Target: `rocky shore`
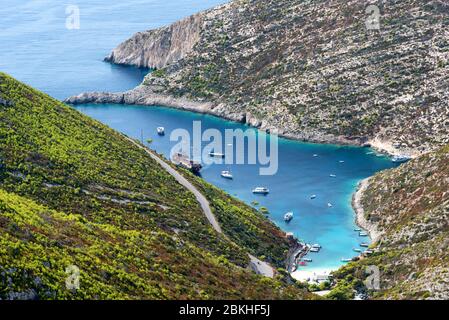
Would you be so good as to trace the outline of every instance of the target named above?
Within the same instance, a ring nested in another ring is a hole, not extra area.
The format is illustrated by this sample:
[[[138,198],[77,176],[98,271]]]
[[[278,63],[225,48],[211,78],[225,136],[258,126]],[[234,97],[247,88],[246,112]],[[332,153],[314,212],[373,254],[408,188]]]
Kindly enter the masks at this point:
[[[150,68],[156,68],[158,69],[181,59],[191,52],[194,45],[198,42],[200,35],[200,31],[203,21],[201,14],[196,14],[176,22],[171,25],[154,30],[139,32],[113,50],[104,60],[112,63],[124,65],[132,65],[137,67]]]
[[[409,0],[392,3],[383,12],[383,20],[392,22],[373,34],[365,29],[364,21],[366,5],[356,0],[336,2],[334,6],[329,6],[325,1],[303,2],[265,0],[261,1],[233,1],[186,18],[162,28],[137,33],[116,47],[105,59],[111,63],[158,69],[147,75],[140,86],[126,93],[92,93],[70,98],[67,102],[127,103],[165,106],[209,114],[244,123],[265,131],[276,131],[285,138],[313,142],[364,146],[369,145],[383,153],[415,157],[449,143],[447,119],[449,108],[445,102],[449,97],[445,84],[449,67],[448,59],[449,45],[444,36],[445,27],[439,18],[446,10],[440,6],[424,6],[416,1]],[[323,12],[323,20],[319,22],[312,18],[318,12]],[[421,12],[420,18],[407,16],[407,12]],[[345,16],[353,17],[346,21]]]
[[[355,216],[356,224],[363,229],[368,232],[371,239],[373,243],[378,241],[381,237],[381,233],[377,229],[376,225],[366,219],[364,209],[362,204],[362,200],[364,193],[369,186],[370,177],[361,181],[358,186],[356,191],[353,196],[352,203],[355,212]]]
[[[288,139],[314,143],[346,145],[368,147],[372,146],[369,139],[365,137],[357,137],[337,136],[317,131],[300,132],[296,131],[292,132],[287,128],[283,128],[272,125],[267,120],[261,120],[249,112],[230,112],[226,105],[213,103],[208,101],[195,101],[185,98],[179,98],[155,92],[149,86],[141,85],[134,89],[124,92],[113,93],[103,92],[89,92],[70,97],[64,100],[65,103],[75,105],[91,103],[98,104],[104,104],[108,103],[115,104],[141,105],[150,106],[161,106],[216,116],[228,120],[243,123],[266,132],[276,133],[281,137]],[[413,157],[420,152],[413,150],[402,150],[394,148],[391,143],[386,143],[382,145],[377,143],[374,147],[377,151],[392,155],[408,155]]]

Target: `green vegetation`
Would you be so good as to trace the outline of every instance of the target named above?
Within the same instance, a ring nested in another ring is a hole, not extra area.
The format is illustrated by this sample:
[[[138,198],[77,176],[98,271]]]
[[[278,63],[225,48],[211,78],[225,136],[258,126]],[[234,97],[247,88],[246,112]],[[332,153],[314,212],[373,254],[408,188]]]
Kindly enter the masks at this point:
[[[162,78],[166,76],[166,73],[164,69],[158,69],[153,71],[152,70],[151,75],[158,78]]]
[[[362,202],[366,217],[382,234],[380,241],[374,245],[375,253],[357,262],[353,262],[335,272],[336,286],[327,298],[342,299],[352,298],[355,292],[362,292],[375,299],[447,299],[449,295],[449,253],[447,249],[449,238],[449,194],[449,145],[435,152],[427,154],[397,168],[379,173],[370,179],[368,189],[363,193]],[[380,272],[380,290],[370,290],[363,285],[368,275],[365,271],[368,266],[377,266]]]
[[[357,0],[337,1],[332,7],[325,1],[260,0],[256,1],[233,1],[220,10],[211,10],[201,14],[203,23],[193,50],[165,68],[166,73],[162,89],[160,79],[149,74],[144,83],[161,94],[209,102],[220,107],[213,110],[214,114],[237,119],[250,114],[267,128],[278,128],[286,134],[302,140],[335,142],[344,139],[348,142],[362,144],[374,138],[391,143],[399,143],[401,151],[431,151],[447,143],[449,110],[446,105],[446,78],[449,66],[447,59],[449,43],[444,32],[447,27],[447,10],[443,6],[423,4],[416,0],[396,1],[382,12],[382,21],[389,36],[379,37],[365,30],[365,3]],[[149,45],[139,37],[133,37],[131,43],[139,43],[131,53],[139,55],[142,47]],[[420,11],[419,17],[408,14],[415,10]],[[322,19],[315,19],[316,12],[322,12]],[[418,30],[418,33],[410,34],[406,30]]]
[[[286,249],[285,240],[272,224],[246,206],[228,198],[225,194],[212,188],[199,179],[195,182],[218,197],[220,221],[245,221],[236,214],[255,221],[233,229],[230,223],[222,225],[233,242],[214,231],[204,216],[193,195],[183,188],[153,160],[115,131],[81,114],[69,107],[5,75],[0,73],[0,96],[11,104],[0,105],[0,298],[77,299],[244,299],[308,298],[312,296],[300,288],[286,284],[281,278],[271,279],[261,277],[248,270],[248,251],[262,255],[264,248],[276,247],[280,242]],[[80,268],[80,289],[76,291],[65,290],[66,268],[73,264]],[[282,261],[281,248],[266,251],[277,261]],[[262,232],[249,229],[262,226]],[[236,232],[243,232],[241,241]]]

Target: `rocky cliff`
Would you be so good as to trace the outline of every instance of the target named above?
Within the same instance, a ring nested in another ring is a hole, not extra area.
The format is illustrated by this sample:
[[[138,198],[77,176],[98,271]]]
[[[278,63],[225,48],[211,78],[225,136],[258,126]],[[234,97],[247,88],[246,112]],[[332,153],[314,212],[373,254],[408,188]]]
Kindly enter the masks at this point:
[[[169,26],[144,32],[139,32],[113,50],[109,56],[104,59],[106,61],[118,64],[122,64],[148,68],[160,68],[184,58],[191,51],[193,47],[199,40],[203,22],[202,15],[198,14],[184,19]]]
[[[430,298],[449,299],[449,145],[442,149],[420,157],[398,168],[382,172],[364,182],[359,198],[359,214],[364,226],[374,232],[376,253],[369,257],[344,267],[335,274],[338,284],[333,294],[341,294],[346,291],[350,298],[353,288],[368,293],[370,297],[377,298],[410,299]],[[368,290],[362,281],[367,277],[364,270],[368,266],[377,266],[380,270],[380,290]]]
[[[448,99],[449,45],[447,30],[449,24],[448,5],[442,1],[393,0],[377,4],[380,15],[378,29],[367,28],[367,21],[373,17],[373,12],[366,13],[367,4],[356,0],[314,1],[292,0],[235,0],[225,5],[206,11],[165,28],[138,34],[115,49],[108,60],[115,62],[143,66],[155,66],[161,69],[147,76],[143,84],[150,90],[138,92],[146,95],[151,91],[160,95],[209,104],[207,112],[242,120],[262,129],[278,129],[283,136],[313,141],[363,144],[368,142],[381,149],[394,153],[420,154],[449,142],[449,114]]]

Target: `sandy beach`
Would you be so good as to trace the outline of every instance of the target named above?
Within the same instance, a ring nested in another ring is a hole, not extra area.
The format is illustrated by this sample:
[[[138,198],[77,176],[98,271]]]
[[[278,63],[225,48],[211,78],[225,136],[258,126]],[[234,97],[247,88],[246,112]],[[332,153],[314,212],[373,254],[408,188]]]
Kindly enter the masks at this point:
[[[296,280],[303,282],[314,283],[318,283],[317,278],[318,277],[322,278],[330,275],[331,272],[337,270],[338,268],[316,268],[312,269],[298,270],[290,274]]]

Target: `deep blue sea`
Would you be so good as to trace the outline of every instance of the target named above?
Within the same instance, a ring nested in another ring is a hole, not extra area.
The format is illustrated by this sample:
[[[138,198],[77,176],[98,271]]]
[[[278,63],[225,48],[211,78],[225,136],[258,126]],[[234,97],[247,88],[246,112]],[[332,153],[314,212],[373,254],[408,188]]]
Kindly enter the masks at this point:
[[[223,0],[169,0],[137,0],[121,1],[77,0],[70,3],[78,6],[80,13],[80,29],[66,30],[66,2],[33,0],[29,1],[3,0],[0,9],[0,70],[59,99],[86,91],[122,91],[132,88],[140,83],[147,70],[112,65],[101,61],[112,49],[135,32],[162,26],[188,15],[224,2]],[[316,269],[335,268],[341,265],[340,259],[355,256],[354,247],[367,240],[354,231],[354,213],[351,207],[351,197],[359,181],[381,170],[395,166],[387,157],[379,156],[365,148],[310,144],[281,139],[279,146],[279,172],[273,176],[260,176],[258,165],[207,165],[202,171],[202,176],[208,181],[250,204],[255,201],[269,210],[269,217],[283,229],[310,243],[320,243],[323,247],[321,252],[312,256],[313,262],[303,269]],[[130,136],[140,139],[143,131],[144,139],[152,138],[151,148],[167,156],[175,142],[169,142],[169,133],[174,129],[183,128],[191,131],[193,120],[201,120],[203,129],[216,128],[222,132],[229,128],[251,129],[243,125],[222,120],[214,117],[159,107],[100,105],[77,106],[78,110]],[[255,196],[250,191],[257,186],[267,186],[271,191],[268,196]],[[235,180],[226,180],[220,177],[220,171],[231,169]],[[283,215],[288,211],[294,211],[294,219],[287,225],[283,220]],[[167,136],[161,137],[155,132],[158,126],[165,126]],[[318,196],[314,200],[310,199],[311,194]]]

